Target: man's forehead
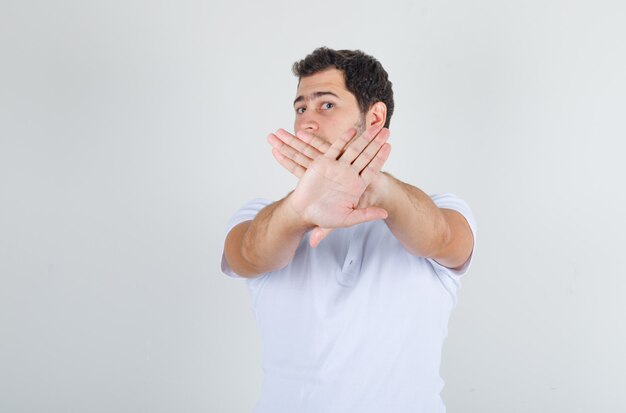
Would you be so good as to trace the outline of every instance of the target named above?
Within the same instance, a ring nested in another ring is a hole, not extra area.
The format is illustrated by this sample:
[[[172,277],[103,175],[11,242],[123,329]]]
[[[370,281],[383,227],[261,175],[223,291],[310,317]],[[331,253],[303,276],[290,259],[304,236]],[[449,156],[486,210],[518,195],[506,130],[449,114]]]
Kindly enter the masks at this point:
[[[311,100],[321,96],[323,94],[331,94],[340,97],[345,93],[349,93],[346,88],[342,71],[333,68],[331,69],[327,69],[309,76],[301,78],[297,88],[296,101],[305,100]]]

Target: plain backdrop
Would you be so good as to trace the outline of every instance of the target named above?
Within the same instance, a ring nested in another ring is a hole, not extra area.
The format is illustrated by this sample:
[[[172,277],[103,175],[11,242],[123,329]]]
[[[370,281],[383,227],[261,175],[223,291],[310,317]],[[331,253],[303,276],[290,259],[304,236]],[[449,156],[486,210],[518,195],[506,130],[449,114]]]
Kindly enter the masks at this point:
[[[468,202],[476,215],[479,231],[474,267],[464,281],[443,352],[444,399],[450,412],[626,412],[626,273],[623,260],[626,243],[624,141],[626,137],[626,6],[623,1],[350,1],[293,2],[289,1],[2,1],[0,18],[0,412],[251,412],[262,383],[259,340],[245,284],[221,274],[219,266],[227,219],[242,204],[259,196],[278,200],[295,186],[296,180],[274,161],[265,136],[279,128],[292,129],[296,80],[290,66],[318,46],[360,49],[379,58],[394,84],[396,107],[391,126],[393,149],[385,170],[429,193],[454,192]]]

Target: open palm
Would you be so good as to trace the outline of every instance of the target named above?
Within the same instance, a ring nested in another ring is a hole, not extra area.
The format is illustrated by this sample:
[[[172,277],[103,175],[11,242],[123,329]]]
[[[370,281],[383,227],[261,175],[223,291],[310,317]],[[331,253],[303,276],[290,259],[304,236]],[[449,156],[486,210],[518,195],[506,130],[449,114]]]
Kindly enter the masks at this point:
[[[295,190],[290,197],[290,202],[295,211],[308,223],[323,228],[346,227],[369,221],[387,218],[385,209],[374,207],[358,208],[359,200],[371,181],[380,170],[389,155],[390,147],[386,142],[389,133],[365,134],[354,141],[343,151],[353,135],[347,134],[338,139],[324,154],[316,157],[303,174]]]

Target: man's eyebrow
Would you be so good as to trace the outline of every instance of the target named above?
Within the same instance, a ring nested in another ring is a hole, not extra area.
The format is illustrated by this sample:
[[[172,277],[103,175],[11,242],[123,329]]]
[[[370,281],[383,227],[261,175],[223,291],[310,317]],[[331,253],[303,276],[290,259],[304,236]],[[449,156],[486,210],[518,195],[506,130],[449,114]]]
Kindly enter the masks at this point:
[[[322,96],[329,95],[333,96],[339,100],[339,96],[332,92],[328,91],[317,91],[319,92],[315,92],[311,93],[308,97],[308,100],[313,100],[318,98]],[[293,103],[294,105],[299,102],[306,100],[304,96],[300,95],[295,99]]]

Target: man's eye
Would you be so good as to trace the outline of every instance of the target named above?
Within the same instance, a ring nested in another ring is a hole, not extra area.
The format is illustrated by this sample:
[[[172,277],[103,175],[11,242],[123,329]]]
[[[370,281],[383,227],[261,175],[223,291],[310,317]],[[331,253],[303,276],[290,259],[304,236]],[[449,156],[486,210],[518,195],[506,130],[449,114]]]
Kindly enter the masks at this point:
[[[306,108],[302,107],[298,108],[296,108],[296,113],[299,114],[303,114],[305,112]]]
[[[322,109],[326,110],[330,109],[334,107],[334,104],[327,102],[322,104]]]

